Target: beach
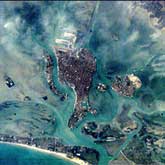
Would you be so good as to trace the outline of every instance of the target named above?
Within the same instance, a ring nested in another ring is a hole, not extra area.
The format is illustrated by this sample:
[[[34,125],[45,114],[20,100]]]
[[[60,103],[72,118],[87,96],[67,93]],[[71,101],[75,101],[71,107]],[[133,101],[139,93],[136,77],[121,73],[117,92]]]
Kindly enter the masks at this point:
[[[25,148],[34,150],[40,152],[47,154],[50,154],[55,156],[69,161],[74,163],[78,165],[89,165],[89,163],[84,161],[80,159],[75,157],[73,158],[71,158],[67,157],[67,154],[63,153],[56,152],[47,150],[46,149],[42,149],[37,147],[31,146],[24,144],[15,143],[7,142],[0,142],[0,143],[5,144],[13,145],[18,146]]]

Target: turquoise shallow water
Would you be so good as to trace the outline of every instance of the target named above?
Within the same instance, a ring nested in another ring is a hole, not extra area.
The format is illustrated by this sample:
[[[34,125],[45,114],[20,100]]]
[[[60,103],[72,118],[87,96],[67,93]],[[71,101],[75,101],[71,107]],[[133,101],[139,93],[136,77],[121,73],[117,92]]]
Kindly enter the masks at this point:
[[[98,109],[98,116],[93,116],[88,114],[75,130],[70,130],[67,126],[68,119],[72,113],[75,100],[75,95],[71,88],[59,83],[57,72],[57,67],[54,68],[54,81],[59,91],[66,92],[69,96],[67,101],[61,103],[58,97],[48,93],[49,97],[54,98],[50,101],[44,101],[40,99],[42,92],[42,86],[38,93],[38,79],[33,78],[38,75],[41,82],[45,82],[44,69],[35,72],[36,68],[31,71],[31,64],[28,68],[24,68],[30,60],[34,62],[34,65],[38,67],[38,59],[42,61],[44,60],[41,58],[43,50],[47,51],[53,58],[56,66],[57,64],[53,51],[54,39],[59,37],[61,33],[65,31],[64,27],[73,30],[72,26],[76,28],[83,24],[83,20],[85,14],[79,15],[80,5],[73,2],[68,10],[65,10],[65,5],[69,2],[55,2],[52,4],[38,4],[34,7],[33,20],[30,16],[23,12],[21,19],[25,19],[28,23],[15,25],[20,20],[16,18],[13,6],[7,5],[7,17],[3,24],[8,22],[8,29],[3,29],[0,33],[4,31],[3,38],[1,45],[3,51],[0,55],[1,60],[0,63],[1,68],[10,73],[14,72],[18,72],[18,77],[26,76],[26,72],[19,72],[19,70],[23,70],[31,72],[34,76],[31,81],[37,85],[34,87],[27,81],[30,76],[24,81],[25,88],[21,88],[23,85],[22,81],[18,82],[19,91],[15,94],[1,90],[1,102],[8,100],[14,100],[13,103],[22,102],[17,97],[18,93],[23,93],[28,94],[33,98],[32,102],[38,103],[42,104],[45,109],[56,118],[56,124],[49,135],[61,138],[65,144],[86,146],[97,149],[100,154],[100,165],[106,165],[112,157],[108,155],[105,149],[100,145],[95,144],[91,138],[82,134],[81,129],[84,124],[89,121],[95,121],[98,123],[111,123],[116,118],[124,103],[131,105],[132,111],[139,111],[147,113],[164,110],[164,107],[160,101],[164,101],[164,95],[162,91],[164,90],[164,62],[159,62],[165,59],[162,54],[165,50],[162,43],[163,34],[156,39],[152,36],[162,32],[150,25],[147,14],[144,13],[141,17],[141,10],[130,11],[129,5],[131,2],[124,3],[120,2],[101,2],[98,7],[96,14],[93,18],[94,20],[86,33],[82,35],[84,39],[81,46],[89,49],[96,58],[97,62],[97,71],[94,76],[91,88],[89,94],[89,100],[93,108]],[[15,165],[30,165],[37,164],[46,165],[71,164],[64,160],[44,154],[23,148],[0,144],[0,164]],[[118,95],[109,88],[105,93],[101,93],[96,90],[96,86],[100,82],[110,86],[112,82],[111,79],[116,75],[124,75],[129,73],[133,73],[139,76],[143,84],[141,89],[137,92],[133,98],[126,98]],[[137,134],[143,124],[137,118],[131,117],[138,125],[138,129],[130,134],[122,145],[118,148],[113,156],[113,159],[117,158],[121,151],[132,139],[133,135]],[[21,111],[19,118],[23,118],[24,112],[30,112],[29,118],[32,116],[31,111],[40,107],[22,106],[17,108],[11,105],[10,110],[2,108],[8,112],[13,112]],[[13,130],[12,123],[6,126],[4,121],[4,126],[9,132]],[[119,41],[114,41],[111,34],[119,35]],[[9,61],[13,61],[15,67],[5,67],[10,66]],[[23,64],[18,70],[15,70],[16,65]],[[149,95],[150,99],[146,98],[142,103],[145,94]],[[71,16],[65,20],[65,15]],[[48,88],[46,82],[43,86]],[[85,10],[84,6],[81,11]],[[13,95],[14,98],[8,97]],[[22,52],[21,56],[18,52]],[[44,24],[42,28],[41,24]],[[17,50],[15,53],[13,50]],[[43,90],[47,90],[45,87]]]
[[[53,156],[32,150],[23,148],[21,147],[5,144],[0,144],[0,165],[20,165],[22,164],[27,165],[31,164],[32,165],[74,165],[74,164],[54,156]]]

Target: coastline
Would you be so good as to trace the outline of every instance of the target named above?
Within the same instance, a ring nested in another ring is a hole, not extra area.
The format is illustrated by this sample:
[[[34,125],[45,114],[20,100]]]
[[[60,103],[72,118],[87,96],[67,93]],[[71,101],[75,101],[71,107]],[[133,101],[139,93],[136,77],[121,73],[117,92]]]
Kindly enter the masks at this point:
[[[30,149],[44,153],[53,155],[60,158],[64,159],[77,164],[80,165],[89,165],[89,163],[84,161],[80,159],[75,157],[73,158],[71,158],[67,157],[67,154],[53,151],[45,150],[47,149],[42,149],[37,147],[31,146],[24,144],[15,143],[9,142],[4,142],[0,141],[0,144],[6,144],[13,145],[25,148]]]

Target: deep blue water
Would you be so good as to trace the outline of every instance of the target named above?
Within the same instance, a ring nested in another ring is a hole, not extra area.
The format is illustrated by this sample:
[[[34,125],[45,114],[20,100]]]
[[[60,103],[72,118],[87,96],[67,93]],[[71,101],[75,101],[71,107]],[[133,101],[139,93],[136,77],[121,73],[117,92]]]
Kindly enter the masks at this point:
[[[26,165],[73,165],[73,163],[71,163],[62,159],[58,158],[57,157],[46,154],[44,154],[39,152],[24,148],[16,146],[5,144],[0,144],[0,165],[21,165],[19,164]]]

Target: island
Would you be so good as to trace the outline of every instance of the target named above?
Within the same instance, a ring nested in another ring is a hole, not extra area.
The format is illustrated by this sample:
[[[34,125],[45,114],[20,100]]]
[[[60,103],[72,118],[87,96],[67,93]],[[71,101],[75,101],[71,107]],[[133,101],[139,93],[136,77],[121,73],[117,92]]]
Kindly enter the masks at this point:
[[[112,127],[110,124],[97,124],[96,122],[92,121],[90,122],[84,123],[86,124],[82,127],[81,132],[86,135],[91,136],[94,140],[95,138],[95,143],[103,143],[107,142],[114,141],[121,139],[124,139],[125,137],[123,133],[117,129]]]
[[[88,103],[88,94],[91,84],[93,75],[96,70],[96,61],[94,57],[92,55],[87,49],[83,48],[78,49],[73,47],[73,43],[69,41],[65,40],[62,40],[58,39],[57,42],[64,43],[70,42],[69,43],[66,47],[58,46],[58,45],[54,47],[55,55],[57,60],[58,66],[58,73],[59,81],[66,84],[72,88],[75,92],[76,98],[75,102],[74,111],[70,118],[68,122],[68,127],[72,128],[75,127],[76,123],[82,119],[86,114],[88,111],[92,111],[92,109],[87,107]],[[66,33],[70,36],[73,36],[75,39],[75,35],[71,33]]]
[[[83,134],[88,136],[93,139],[95,144],[103,146],[106,150],[107,154],[110,156],[114,156],[118,148],[124,143],[126,139],[126,135],[120,130],[112,125],[113,124],[103,123],[97,123],[97,121],[91,121],[86,123],[85,123],[81,130],[81,131]]]
[[[134,74],[130,74],[122,77],[120,76],[116,76],[114,82],[112,84],[112,90],[113,90],[118,93],[120,94],[118,95],[127,96],[133,96],[134,92],[138,89],[141,88],[142,84],[141,80],[136,76]]]
[[[24,137],[9,135],[4,134],[0,134],[0,143],[14,144],[20,146],[37,150],[42,152],[54,154],[56,156],[58,156],[64,158],[77,164],[83,164],[81,165],[90,164],[98,164],[99,158],[99,152],[94,149],[86,147],[76,146],[68,146],[63,144],[61,140],[57,138],[47,137],[34,137],[36,138],[30,137]]]
[[[53,59],[48,53],[44,51],[43,54],[44,54],[43,57],[45,60],[46,65],[46,69],[45,73],[46,73],[47,82],[51,91],[56,95],[59,96],[61,101],[63,101],[67,99],[67,94],[63,93],[57,89],[57,88],[54,82],[53,81],[53,73],[54,63]]]

